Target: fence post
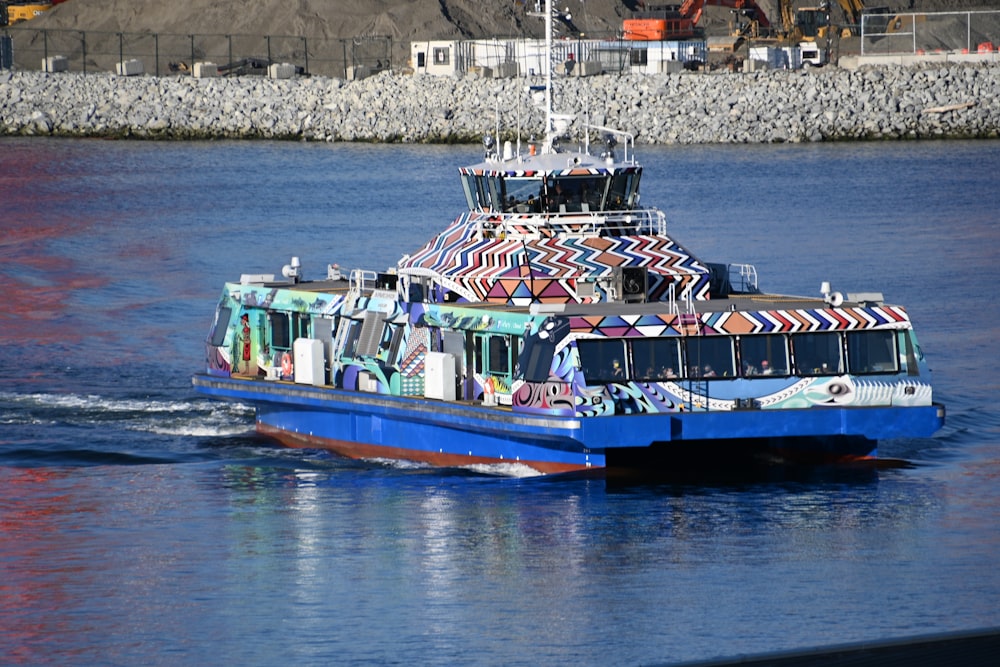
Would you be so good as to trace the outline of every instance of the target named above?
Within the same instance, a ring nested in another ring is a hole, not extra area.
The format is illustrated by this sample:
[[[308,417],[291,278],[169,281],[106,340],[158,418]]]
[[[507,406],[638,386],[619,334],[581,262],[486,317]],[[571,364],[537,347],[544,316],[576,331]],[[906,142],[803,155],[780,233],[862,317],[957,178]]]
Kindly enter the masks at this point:
[[[119,32],[118,34],[119,38],[119,63],[124,61],[124,51],[123,44],[124,42],[123,33]]]
[[[47,30],[43,30],[43,56],[46,70],[48,70],[48,59],[47,36]]]
[[[304,58],[304,62],[305,74],[309,74],[310,70],[309,70],[308,47],[307,38],[303,36],[302,38],[303,44]]]
[[[265,37],[267,46],[267,57],[268,67],[272,63],[271,50],[271,37],[272,36],[268,35]]]
[[[86,31],[80,31],[81,40],[82,62],[82,71],[85,75],[87,66],[86,61]]]
[[[228,44],[228,57],[229,65],[231,66],[233,62],[232,49],[232,35],[226,35],[227,40]]]
[[[155,76],[158,78],[160,74],[159,69],[159,62],[158,39],[158,33],[154,33],[154,66]]]
[[[189,35],[190,41],[190,51],[191,55],[190,62],[190,74],[193,78],[194,74],[195,54],[194,38],[194,34]]]

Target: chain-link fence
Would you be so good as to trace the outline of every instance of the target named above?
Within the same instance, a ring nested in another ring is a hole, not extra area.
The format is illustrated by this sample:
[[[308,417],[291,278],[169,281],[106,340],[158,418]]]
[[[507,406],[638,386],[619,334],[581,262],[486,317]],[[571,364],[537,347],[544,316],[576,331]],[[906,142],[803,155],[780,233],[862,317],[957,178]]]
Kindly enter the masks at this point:
[[[163,76],[192,74],[195,63],[211,63],[217,66],[219,75],[266,74],[270,64],[293,64],[297,73],[342,78],[354,78],[391,68],[392,38],[384,36],[361,37],[352,39],[329,39],[268,35],[241,35],[132,33],[62,30],[42,30],[18,26],[7,29],[4,34],[9,35],[13,46],[13,68],[52,71],[54,58],[60,70],[83,72],[115,72],[122,63],[133,61],[131,72]]]
[[[900,54],[917,54],[938,52],[995,53],[1000,45],[1000,11],[963,11],[965,12],[877,14],[866,14],[862,16],[861,29],[861,55]]]

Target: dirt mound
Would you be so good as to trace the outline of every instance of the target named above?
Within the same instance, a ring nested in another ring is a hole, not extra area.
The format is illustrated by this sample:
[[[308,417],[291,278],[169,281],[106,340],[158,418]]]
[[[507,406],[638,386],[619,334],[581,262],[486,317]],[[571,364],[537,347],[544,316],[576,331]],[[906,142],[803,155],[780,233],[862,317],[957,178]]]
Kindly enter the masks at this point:
[[[158,0],[68,0],[31,23],[36,28],[116,32],[149,32],[167,34],[224,34],[283,35],[330,38],[349,38],[368,35],[388,35],[401,42],[430,39],[542,36],[542,22],[529,14],[535,10],[535,0],[508,0],[494,3],[477,0],[371,0],[360,4],[354,0],[192,0],[182,3],[169,3]],[[619,33],[623,19],[645,6],[665,3],[636,0],[559,0],[555,4],[572,15],[562,28],[564,35],[574,29],[590,35],[604,37]],[[871,6],[885,6],[894,11],[950,11],[962,9],[996,8],[996,0],[872,0]],[[700,25],[710,34],[725,34],[732,15],[727,7],[707,7]],[[774,25],[781,24],[777,0],[756,0]],[[817,0],[797,0],[796,5],[817,6]],[[834,2],[833,22],[843,20]]]

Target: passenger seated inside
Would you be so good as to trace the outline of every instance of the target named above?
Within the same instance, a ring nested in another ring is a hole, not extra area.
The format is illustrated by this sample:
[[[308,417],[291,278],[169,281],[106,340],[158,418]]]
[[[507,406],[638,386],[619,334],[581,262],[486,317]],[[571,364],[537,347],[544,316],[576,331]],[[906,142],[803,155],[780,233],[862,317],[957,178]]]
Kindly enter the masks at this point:
[[[774,374],[774,370],[770,365],[768,359],[761,360],[761,364],[760,375],[770,375]]]

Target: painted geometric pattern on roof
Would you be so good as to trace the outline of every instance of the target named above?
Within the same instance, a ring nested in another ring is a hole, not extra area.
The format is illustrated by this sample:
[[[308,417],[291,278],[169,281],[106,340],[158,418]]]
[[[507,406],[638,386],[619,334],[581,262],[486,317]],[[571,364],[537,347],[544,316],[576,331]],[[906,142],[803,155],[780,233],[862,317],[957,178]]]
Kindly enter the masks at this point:
[[[708,269],[684,248],[667,236],[651,235],[617,236],[560,236],[540,238],[510,239],[478,237],[476,226],[463,217],[416,253],[400,262],[400,268],[420,267],[452,278],[473,275],[478,278],[503,275],[515,268],[528,267],[551,278],[566,278],[584,275],[594,277],[611,275],[616,267],[627,266],[647,267],[649,272],[670,275],[686,274],[707,275]]]
[[[697,330],[704,335],[728,335],[811,332],[902,327],[909,323],[909,317],[903,308],[895,306],[879,306],[757,311],[729,311],[699,314],[699,327],[683,327],[675,314],[569,317],[572,332],[610,337],[640,337],[681,335],[682,328],[687,335]]]

